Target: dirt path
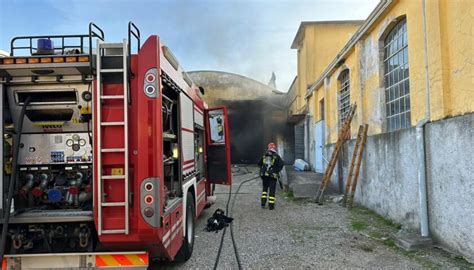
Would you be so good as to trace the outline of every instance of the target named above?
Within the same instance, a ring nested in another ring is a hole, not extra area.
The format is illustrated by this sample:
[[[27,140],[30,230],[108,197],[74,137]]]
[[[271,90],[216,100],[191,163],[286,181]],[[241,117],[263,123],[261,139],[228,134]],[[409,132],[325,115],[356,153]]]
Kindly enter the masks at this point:
[[[375,269],[383,269],[468,268],[473,266],[464,261],[449,257],[447,253],[436,249],[419,253],[405,253],[394,246],[390,236],[397,231],[397,226],[375,215],[367,210],[359,208],[350,211],[335,203],[328,203],[322,206],[306,201],[298,201],[291,198],[291,194],[285,194],[280,190],[277,194],[277,206],[275,210],[261,209],[259,205],[260,188],[261,184],[258,179],[244,185],[238,195],[238,200],[234,209],[234,231],[244,269],[347,269],[352,268]],[[205,211],[197,223],[197,234],[192,258],[184,264],[155,265],[152,269],[212,269],[215,261],[221,233],[209,233],[203,231],[207,218],[218,208],[224,209],[229,188],[223,187],[217,190],[218,197],[215,205]],[[228,229],[218,269],[237,269],[236,263]],[[251,174],[234,176],[233,190],[237,189],[238,184],[243,180],[251,178]]]

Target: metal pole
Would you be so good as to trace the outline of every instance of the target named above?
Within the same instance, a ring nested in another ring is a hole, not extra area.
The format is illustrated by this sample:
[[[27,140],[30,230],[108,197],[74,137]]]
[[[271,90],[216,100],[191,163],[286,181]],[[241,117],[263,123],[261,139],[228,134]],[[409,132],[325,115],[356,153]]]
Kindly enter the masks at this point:
[[[428,121],[421,123],[417,125],[416,130],[416,152],[418,163],[418,173],[419,195],[420,219],[421,236],[425,237],[429,237],[429,231],[428,210],[427,199],[426,178],[426,174],[425,167],[426,169],[425,158],[424,133],[424,126]]]
[[[430,91],[429,72],[428,49],[427,27],[426,18],[426,1],[422,0],[422,13],[423,23],[424,45],[425,76],[426,77],[425,94],[425,118],[418,123],[416,127],[416,151],[418,163],[418,173],[419,195],[420,220],[421,237],[429,237],[429,225],[428,210],[426,180],[426,165],[425,134],[424,126],[430,121]]]

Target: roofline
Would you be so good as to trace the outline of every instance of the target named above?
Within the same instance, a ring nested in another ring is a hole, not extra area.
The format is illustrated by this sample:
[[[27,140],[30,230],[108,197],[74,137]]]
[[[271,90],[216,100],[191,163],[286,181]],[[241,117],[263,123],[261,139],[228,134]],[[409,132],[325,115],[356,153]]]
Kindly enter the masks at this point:
[[[363,24],[350,39],[329,65],[323,72],[319,78],[313,83],[306,94],[306,98],[309,98],[316,89],[321,85],[324,80],[329,74],[338,64],[342,60],[346,57],[349,52],[354,46],[366,33],[373,25],[379,18],[385,10],[398,0],[380,0],[379,4],[373,10]]]
[[[230,75],[243,78],[257,83],[265,86],[269,88],[273,93],[278,94],[285,94],[285,92],[283,92],[268,85],[262,82],[247,76],[231,72],[222,71],[214,70],[195,70],[191,71],[187,71],[186,73],[188,74],[192,74],[193,73],[195,74],[200,73],[218,73],[223,74]]]
[[[302,32],[305,26],[310,25],[323,25],[328,24],[326,25],[346,24],[361,24],[365,21],[363,20],[332,20],[328,21],[303,21],[301,22],[294,39],[291,46],[291,49],[296,49],[298,46],[298,42],[300,41]]]
[[[292,82],[289,87],[287,93],[286,91],[287,94],[290,93],[290,92],[292,88],[295,84],[298,77],[299,76],[295,76]]]

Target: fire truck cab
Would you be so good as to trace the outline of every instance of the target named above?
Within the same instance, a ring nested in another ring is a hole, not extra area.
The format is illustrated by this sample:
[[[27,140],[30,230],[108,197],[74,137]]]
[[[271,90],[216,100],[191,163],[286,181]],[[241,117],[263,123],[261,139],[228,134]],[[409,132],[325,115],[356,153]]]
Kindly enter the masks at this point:
[[[212,199],[215,184],[231,184],[230,149],[227,111],[225,107],[209,108],[203,100],[204,90],[193,83],[169,48],[162,43],[158,36],[151,36],[141,45],[139,30],[131,21],[128,26],[128,38],[119,43],[106,43],[104,32],[95,23],[90,23],[88,33],[83,35],[27,36],[12,38],[9,56],[0,58],[0,99],[2,103],[0,131],[3,135],[0,186],[0,200],[1,228],[4,233],[2,269],[133,267],[147,268],[149,259],[188,260],[193,250],[195,220]]]

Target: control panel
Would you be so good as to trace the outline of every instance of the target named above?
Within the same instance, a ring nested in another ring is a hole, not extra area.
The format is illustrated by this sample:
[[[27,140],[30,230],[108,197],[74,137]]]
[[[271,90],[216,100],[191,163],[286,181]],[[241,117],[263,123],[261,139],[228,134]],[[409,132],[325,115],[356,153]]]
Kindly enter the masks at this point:
[[[60,164],[91,163],[92,161],[92,153],[91,138],[87,132],[85,133],[67,133],[45,134],[23,134],[21,139],[18,164],[23,165],[37,165]]]

